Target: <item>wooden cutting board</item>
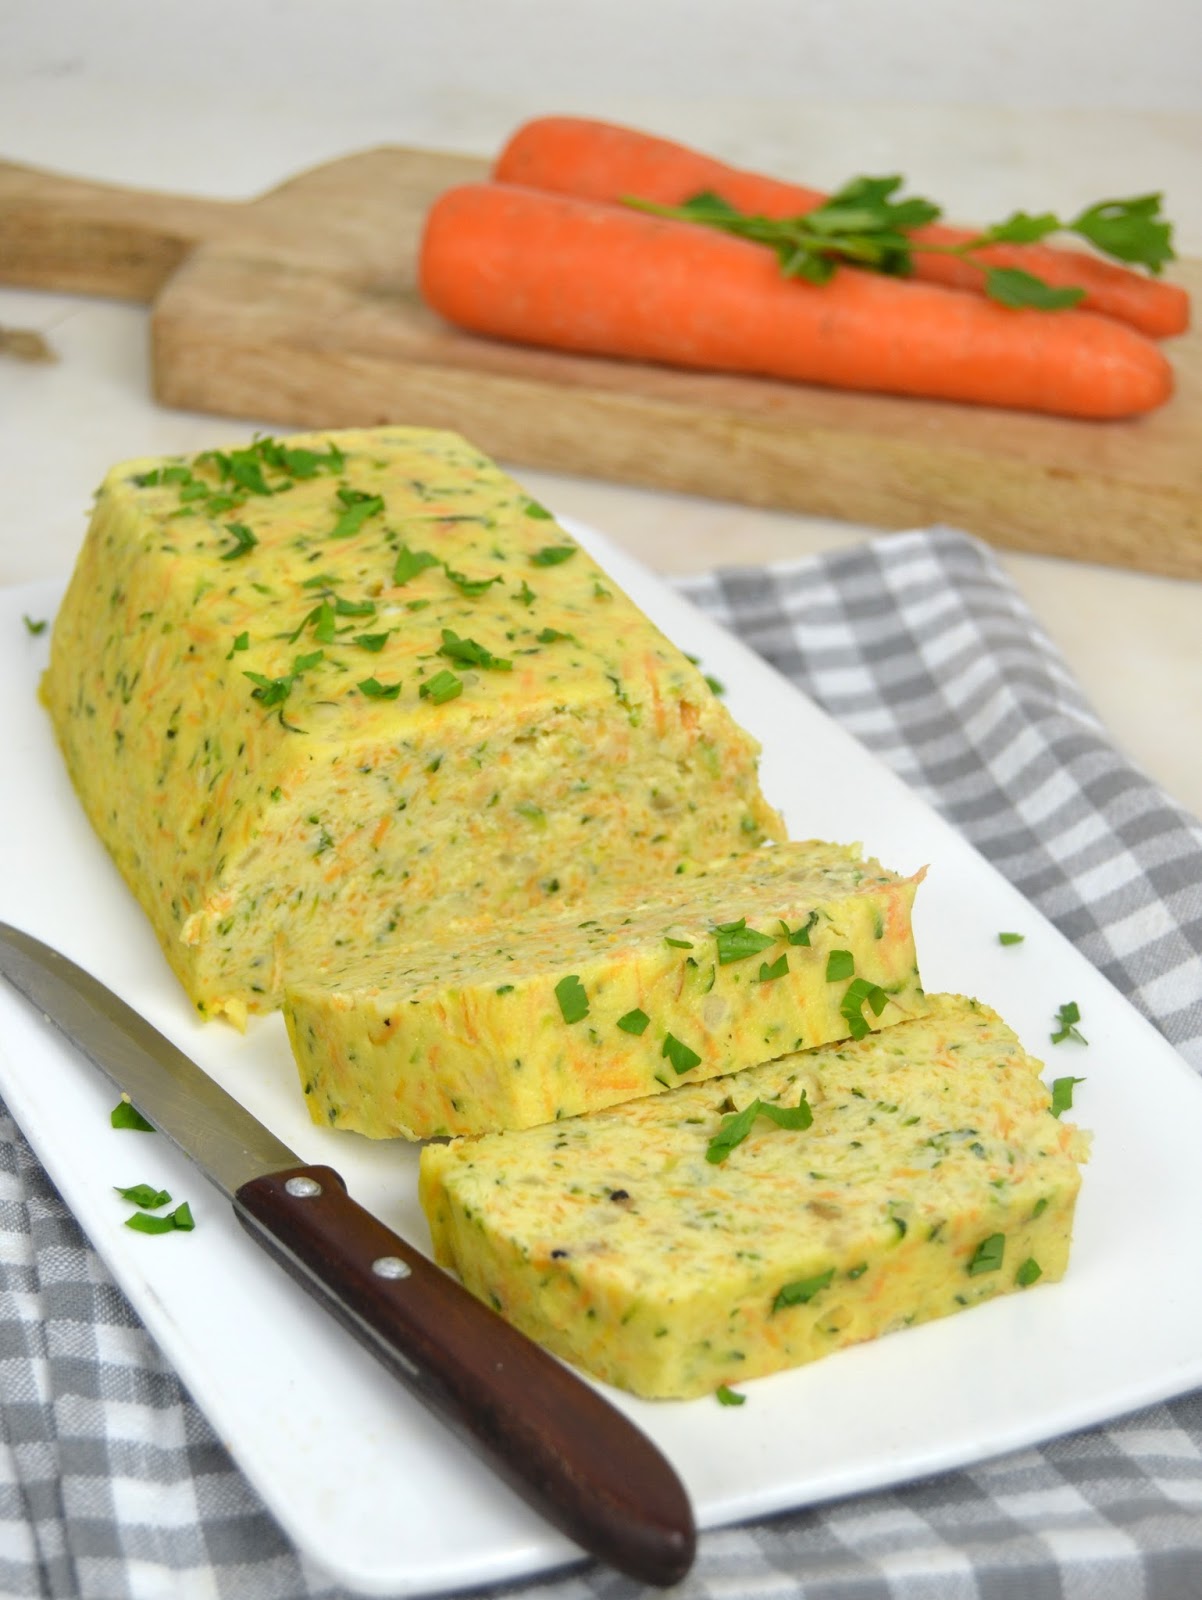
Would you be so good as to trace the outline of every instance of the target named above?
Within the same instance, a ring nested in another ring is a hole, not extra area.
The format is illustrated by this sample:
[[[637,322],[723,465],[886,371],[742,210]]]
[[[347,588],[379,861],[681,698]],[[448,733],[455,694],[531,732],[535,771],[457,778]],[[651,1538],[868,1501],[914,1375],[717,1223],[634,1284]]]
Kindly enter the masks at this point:
[[[163,404],[293,427],[336,427],[398,422],[456,428],[487,452],[511,462],[898,528],[944,521],[1015,548],[1202,579],[1202,333],[1167,346],[1178,375],[1178,392],[1167,408],[1136,422],[1090,423],[569,356],[475,338],[444,325],[421,304],[415,285],[416,247],[426,206],[442,188],[483,175],[485,163],[460,156],[389,147],[350,156],[307,172],[249,204],[121,190],[0,163],[0,282],[153,301],[153,389]],[[1176,275],[1202,297],[1202,263],[1180,264]]]

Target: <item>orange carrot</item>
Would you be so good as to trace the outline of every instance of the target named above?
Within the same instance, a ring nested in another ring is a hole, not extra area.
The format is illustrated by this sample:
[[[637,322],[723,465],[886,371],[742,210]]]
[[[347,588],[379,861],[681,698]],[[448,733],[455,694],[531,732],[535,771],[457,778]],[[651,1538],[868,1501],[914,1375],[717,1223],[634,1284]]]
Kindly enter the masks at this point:
[[[614,203],[629,195],[675,206],[703,191],[715,191],[739,210],[775,218],[798,215],[814,209],[828,198],[824,193],[730,166],[674,142],[620,126],[582,118],[555,116],[529,121],[510,138],[494,166],[494,180]],[[1033,245],[994,245],[973,254],[984,265],[1020,268],[1055,286],[1077,286],[1087,291],[1082,306],[1129,323],[1154,338],[1185,332],[1189,324],[1189,294],[1180,286],[1149,278],[1081,251]],[[961,257],[918,252],[913,267],[919,278],[984,293],[984,271]],[[914,242],[956,246],[976,237],[972,230],[935,223],[913,230]]]
[[[1129,327],[1086,311],[1017,310],[938,286],[849,270],[820,286],[781,276],[771,251],[725,234],[615,206],[503,184],[474,184],[445,191],[428,213],[420,254],[420,287],[426,302],[445,319],[479,334],[563,350],[823,384],[1096,418],[1124,417],[1152,409],[1167,399],[1173,386],[1170,367],[1156,346]]]

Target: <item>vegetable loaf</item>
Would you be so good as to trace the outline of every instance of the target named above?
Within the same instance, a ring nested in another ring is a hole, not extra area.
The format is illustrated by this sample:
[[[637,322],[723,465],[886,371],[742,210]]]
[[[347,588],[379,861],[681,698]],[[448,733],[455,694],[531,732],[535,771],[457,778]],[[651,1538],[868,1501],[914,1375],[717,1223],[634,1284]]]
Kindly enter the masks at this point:
[[[845,1346],[1063,1276],[1087,1136],[1052,1115],[1036,1062],[995,1014],[974,1000],[932,995],[928,1015],[852,1040],[800,1053],[740,1073],[548,1126],[425,1147],[421,1157],[420,1192],[438,1259],[518,1327],[597,1377],[645,1396],[685,1397],[810,1361]]]
[[[776,845],[589,903],[587,912],[536,913],[472,936],[448,936],[404,954],[342,952],[321,977],[286,983],[283,1010],[313,1120],[375,1136],[416,1138],[529,1126],[669,1089],[687,1075],[692,1081],[734,1071],[784,1053],[895,1023],[924,1010],[910,915],[917,883],[861,858],[859,848],[814,842]]]
[[[57,623],[42,694],[87,814],[149,916],[168,958],[201,1013],[233,1019],[278,1005],[284,969],[320,965],[339,949],[404,948],[459,920],[471,924],[615,884],[669,876],[680,866],[783,837],[781,820],[759,792],[756,742],[736,726],[699,673],[538,504],[479,452],[453,433],[391,427],[275,441],[183,459],[131,461],[112,470],[99,491],[90,528]]]

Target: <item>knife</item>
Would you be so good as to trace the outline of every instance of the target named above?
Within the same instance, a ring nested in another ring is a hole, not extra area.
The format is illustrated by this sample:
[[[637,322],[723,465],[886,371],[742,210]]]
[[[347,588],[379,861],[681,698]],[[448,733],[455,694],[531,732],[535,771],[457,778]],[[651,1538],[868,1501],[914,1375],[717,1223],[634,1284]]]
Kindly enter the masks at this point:
[[[306,1164],[172,1043],[102,983],[57,951],[18,929],[0,922],[0,973],[125,1093],[144,1117],[175,1143],[231,1201],[238,1219],[256,1241],[535,1509],[585,1550],[634,1578],[663,1587],[684,1577],[695,1555],[696,1531],[687,1495],[672,1467],[650,1440],[604,1398],[354,1201],[334,1169]]]

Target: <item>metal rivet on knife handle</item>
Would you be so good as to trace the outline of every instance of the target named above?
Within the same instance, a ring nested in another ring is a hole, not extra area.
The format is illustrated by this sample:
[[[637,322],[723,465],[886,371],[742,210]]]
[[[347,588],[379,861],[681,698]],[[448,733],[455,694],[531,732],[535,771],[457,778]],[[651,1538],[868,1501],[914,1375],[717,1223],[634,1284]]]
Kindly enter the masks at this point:
[[[295,1176],[288,1178],[284,1186],[287,1193],[296,1198],[309,1198],[319,1196],[322,1192],[322,1186],[315,1180],[306,1176]]]
[[[409,1277],[411,1273],[411,1269],[407,1263],[397,1256],[388,1255],[379,1257],[372,1262],[372,1271],[381,1278],[397,1280]]]

